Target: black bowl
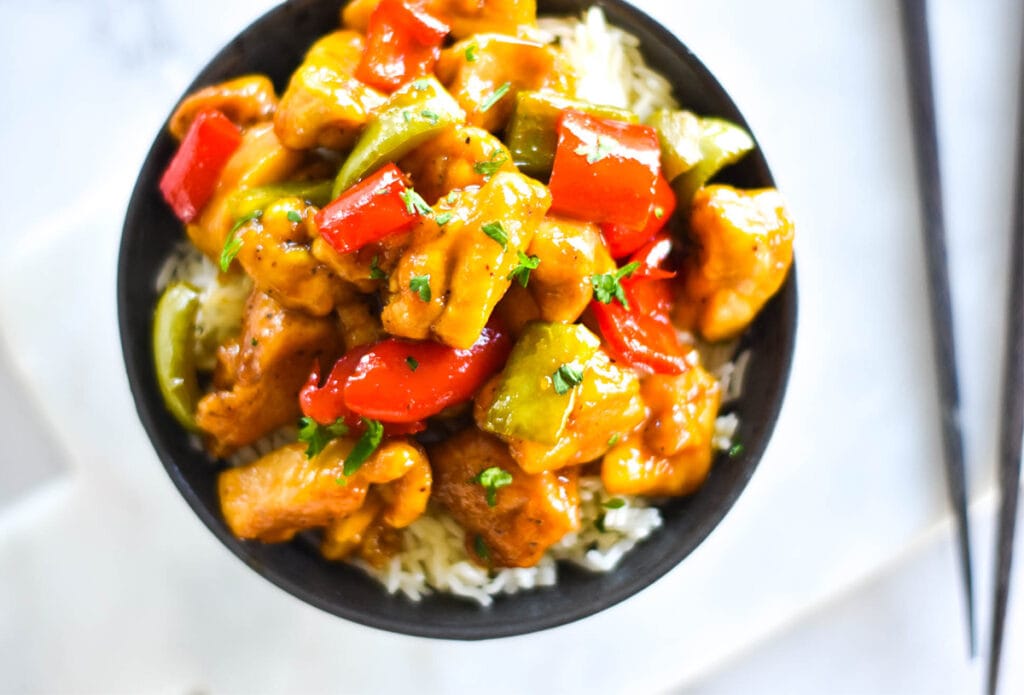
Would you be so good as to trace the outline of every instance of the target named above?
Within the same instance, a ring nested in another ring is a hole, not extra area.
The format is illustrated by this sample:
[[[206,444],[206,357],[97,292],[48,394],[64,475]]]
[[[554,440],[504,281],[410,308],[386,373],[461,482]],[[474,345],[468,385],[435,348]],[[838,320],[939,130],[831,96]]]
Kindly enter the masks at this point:
[[[302,600],[340,617],[385,630],[435,638],[484,639],[532,632],[571,622],[610,607],[648,586],[678,564],[702,542],[726,514],[751,478],[771,435],[782,402],[793,352],[797,303],[795,272],[791,271],[783,287],[742,337],[741,348],[752,352],[741,399],[731,407],[741,419],[737,437],[744,445],[743,453],[732,458],[720,455],[703,487],[692,496],[671,501],[662,508],[664,526],[626,556],[616,571],[598,575],[562,565],[557,586],[499,598],[487,609],[449,596],[434,595],[417,604],[391,594],[356,568],[323,560],[312,545],[300,542],[271,545],[237,540],[228,530],[220,512],[216,489],[217,469],[164,408],[155,377],[151,348],[151,321],[157,297],[153,278],[182,236],[182,228],[158,192],[158,181],[176,146],[164,128],[156,138],[139,175],[126,215],[118,268],[118,303],[121,338],[128,377],[141,421],[172,480],[199,517],[226,546],[256,572]],[[270,75],[280,92],[312,41],[338,25],[339,0],[292,0],[270,11],[231,41],[202,71],[188,90],[254,71]],[[669,78],[681,103],[698,113],[720,116],[745,125],[744,119],[722,87],[694,55],[669,32],[635,8],[619,0],[598,0],[610,22],[638,36],[647,62]],[[773,186],[772,176],[759,149],[718,178],[748,188]],[[595,3],[591,0],[539,0],[541,14],[574,14]]]

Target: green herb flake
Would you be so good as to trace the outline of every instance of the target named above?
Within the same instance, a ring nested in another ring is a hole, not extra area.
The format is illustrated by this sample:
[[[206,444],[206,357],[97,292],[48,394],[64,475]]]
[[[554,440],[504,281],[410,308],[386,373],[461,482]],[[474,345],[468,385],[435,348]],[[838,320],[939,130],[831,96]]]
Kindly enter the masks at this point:
[[[386,273],[378,266],[379,259],[379,255],[374,255],[371,261],[369,278],[373,280],[383,280],[387,278]]]
[[[415,358],[411,356],[407,356],[405,362],[409,366],[410,370],[415,372],[419,365],[419,362]]]
[[[476,535],[474,539],[474,551],[478,557],[486,562],[490,560],[490,553],[486,544],[481,535]]]
[[[402,116],[405,123],[410,123],[412,119],[412,112],[408,110],[403,110],[402,112]]]
[[[242,227],[250,221],[260,219],[263,213],[263,210],[257,210],[236,220],[229,233],[226,239],[219,258],[219,265],[222,272],[227,272],[231,264],[234,260],[242,247],[244,241],[237,235]]]
[[[474,163],[474,172],[488,178],[492,177],[508,160],[507,155],[499,149],[495,149],[487,161],[482,161]]]
[[[467,62],[472,63],[477,61],[477,53],[478,47],[476,43],[471,43],[466,47],[465,52],[465,58]]]
[[[729,450],[727,455],[731,458],[735,458],[743,454],[745,450],[744,444],[740,443],[735,443]]]
[[[299,422],[298,441],[302,442],[307,444],[306,454],[308,458],[312,458],[322,452],[329,442],[338,437],[345,436],[348,432],[348,427],[341,418],[329,425],[322,425],[312,418],[304,416]]]
[[[605,515],[601,514],[595,521],[595,527],[599,532],[604,533],[606,532],[605,521]]]
[[[409,286],[412,291],[417,293],[422,301],[427,302],[431,301],[430,274],[419,276],[413,276],[410,281]]]
[[[420,112],[422,116],[426,119],[433,125],[439,124],[440,117],[437,113],[429,109],[425,109]]]
[[[348,483],[348,479],[343,477],[339,477],[335,478],[335,483],[340,486],[345,487]]]
[[[605,501],[602,505],[606,509],[612,510],[613,509],[618,509],[624,507],[626,504],[625,500],[615,497],[616,498],[611,498]]]
[[[491,108],[507,94],[511,87],[511,83],[507,81],[501,85],[481,104],[480,109],[481,113],[488,111]]]
[[[433,211],[431,207],[426,202],[413,188],[406,188],[400,195],[401,200],[405,205],[408,214],[431,215]]]
[[[656,218],[660,220],[664,217],[665,213],[665,209],[661,206],[656,206],[654,209],[654,214]]]
[[[583,378],[582,370],[568,363],[560,366],[552,375],[552,381],[555,392],[559,395],[563,395],[582,382]]]
[[[438,226],[444,226],[453,218],[453,214],[449,212],[444,212],[436,215],[434,219]]]
[[[593,143],[581,143],[574,151],[576,155],[585,156],[588,164],[594,164],[612,154],[618,149],[619,145],[615,139],[606,135],[599,134]]]
[[[497,242],[506,250],[508,246],[508,237],[500,222],[495,221],[483,225],[481,229],[486,235]]]
[[[302,222],[302,215],[298,212],[294,210],[289,210],[287,213],[287,219],[291,222],[297,224]]]
[[[493,507],[497,505],[497,491],[502,487],[508,486],[513,482],[513,478],[511,474],[500,467],[492,466],[481,471],[472,481],[482,486],[486,492],[486,499],[488,506]]]
[[[411,83],[412,87],[417,91],[422,91],[426,90],[429,86],[429,80],[423,78],[415,80]]]
[[[258,345],[258,339],[256,338],[252,338],[250,342],[251,346],[255,347],[256,346]]]
[[[634,261],[612,273],[596,274],[591,276],[591,282],[593,287],[595,300],[608,305],[614,299],[619,300],[623,307],[628,309],[629,305],[620,282],[624,278],[628,277],[640,266],[639,262]]]
[[[613,447],[619,443],[620,439],[620,435],[618,433],[614,433],[608,440],[607,445],[609,448]]]
[[[512,270],[506,278],[511,281],[517,280],[523,288],[527,287],[529,280],[531,271],[539,266],[541,259],[537,256],[528,256],[521,251],[517,251],[518,259],[518,263]]]
[[[353,474],[366,462],[379,446],[383,438],[383,426],[380,422],[366,418],[361,419],[366,428],[344,462],[343,472],[346,477]]]

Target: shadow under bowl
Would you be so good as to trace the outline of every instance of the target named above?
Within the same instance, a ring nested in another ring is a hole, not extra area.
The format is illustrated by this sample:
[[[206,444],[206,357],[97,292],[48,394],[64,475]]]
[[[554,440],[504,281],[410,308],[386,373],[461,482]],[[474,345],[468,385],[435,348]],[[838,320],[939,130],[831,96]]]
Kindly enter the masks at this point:
[[[221,515],[216,489],[219,466],[212,463],[165,409],[155,376],[151,339],[156,275],[182,237],[181,226],[161,197],[157,184],[177,145],[163,127],[143,164],[127,211],[119,257],[117,295],[122,346],[129,381],[140,418],[168,474],[196,514],[229,549],[257,573],[309,604],[354,622],[397,633],[448,639],[487,639],[539,631],[592,615],[625,599],[653,583],[689,555],[725,516],[749,481],[771,436],[783,399],[793,352],[797,310],[795,270],[741,338],[740,350],[751,351],[741,397],[728,408],[741,419],[736,439],[744,444],[743,453],[732,458],[720,453],[705,484],[697,493],[662,505],[663,527],[629,553],[614,571],[598,575],[562,563],[557,586],[498,598],[489,609],[447,595],[432,595],[417,603],[387,593],[380,584],[348,564],[327,562],[307,543],[266,544],[239,540],[230,533]],[[215,56],[186,91],[252,72],[268,74],[280,92],[312,42],[338,25],[339,0],[293,0],[275,8],[248,27]],[[646,61],[669,79],[681,104],[694,111],[747,125],[729,96],[697,58],[668,31],[632,6],[618,0],[598,0],[610,23],[637,35]],[[759,149],[720,175],[718,180],[748,189],[775,185]],[[595,3],[590,0],[539,0],[539,12],[545,15],[576,14]]]

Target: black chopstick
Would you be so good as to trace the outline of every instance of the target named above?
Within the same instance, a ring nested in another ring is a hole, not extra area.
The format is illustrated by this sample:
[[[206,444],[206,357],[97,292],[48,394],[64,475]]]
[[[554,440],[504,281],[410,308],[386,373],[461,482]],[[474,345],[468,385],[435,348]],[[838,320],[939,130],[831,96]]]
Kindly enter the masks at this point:
[[[1011,238],[1010,277],[1008,298],[1003,383],[1003,416],[1001,424],[998,482],[1000,501],[998,517],[993,618],[988,669],[987,691],[994,695],[997,686],[1009,591],[1009,582],[1013,555],[1015,524],[1017,512],[1024,427],[1024,34],[1022,34],[1016,157],[1015,192]]]
[[[947,261],[942,193],[925,0],[901,0],[902,24],[924,238],[934,351],[940,399],[946,484],[950,502],[956,515],[960,566],[966,602],[969,653],[973,657],[976,649],[974,607],[963,445],[959,413],[959,397]]]

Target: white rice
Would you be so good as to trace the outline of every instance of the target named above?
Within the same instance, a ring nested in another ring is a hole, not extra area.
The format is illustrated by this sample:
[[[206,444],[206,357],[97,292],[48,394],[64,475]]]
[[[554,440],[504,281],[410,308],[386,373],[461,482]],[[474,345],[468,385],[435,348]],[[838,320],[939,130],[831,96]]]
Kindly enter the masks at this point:
[[[608,495],[598,477],[583,477],[580,481],[581,528],[552,546],[535,567],[488,570],[473,563],[465,548],[465,530],[445,511],[432,503],[427,512],[402,532],[402,550],[379,570],[358,559],[351,561],[381,582],[387,591],[417,601],[434,592],[449,593],[488,606],[496,596],[556,584],[559,560],[596,572],[611,572],[625,555],[663,524],[660,511],[642,497]],[[558,41],[578,70],[577,98],[632,110],[644,121],[656,108],[677,108],[669,82],[645,65],[635,36],[607,24],[601,8],[592,6],[581,18],[540,18],[541,40]],[[201,304],[197,319],[196,343],[201,368],[212,369],[215,352],[210,348],[239,330],[242,308],[251,288],[251,281],[241,273],[226,275],[187,242],[173,255],[157,278],[158,291],[173,281],[187,281],[201,290]],[[720,347],[700,346],[703,363],[721,381],[724,404],[738,395],[747,354],[732,362],[735,344]],[[296,427],[289,426],[235,453],[228,461],[232,466],[249,463],[296,438]],[[717,451],[731,448],[739,420],[734,414],[718,416],[712,445]]]

